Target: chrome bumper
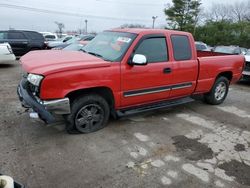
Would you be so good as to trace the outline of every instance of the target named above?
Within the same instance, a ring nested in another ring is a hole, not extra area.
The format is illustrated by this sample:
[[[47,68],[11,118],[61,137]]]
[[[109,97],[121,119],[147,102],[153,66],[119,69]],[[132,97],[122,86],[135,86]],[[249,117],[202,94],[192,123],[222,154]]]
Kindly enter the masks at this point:
[[[69,114],[71,113],[70,106],[70,102],[69,98],[65,98],[63,99],[54,100],[44,101],[42,102],[46,110],[55,114]]]
[[[68,98],[59,99],[53,100],[49,100],[43,101],[33,95],[28,86],[28,82],[27,79],[22,79],[20,83],[17,88],[17,93],[20,101],[23,107],[28,108],[32,108],[35,113],[38,113],[33,117],[38,117],[43,120],[46,124],[54,123],[56,120],[53,114],[70,114],[70,102]]]

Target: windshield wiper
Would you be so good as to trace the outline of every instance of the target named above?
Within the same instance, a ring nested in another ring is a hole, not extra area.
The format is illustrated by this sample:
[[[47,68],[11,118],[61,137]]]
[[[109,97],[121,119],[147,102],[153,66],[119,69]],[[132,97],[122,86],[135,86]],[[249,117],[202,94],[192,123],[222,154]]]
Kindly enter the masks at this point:
[[[79,50],[85,52],[83,53],[88,53],[86,50],[82,49]]]
[[[103,56],[94,52],[90,52],[83,49],[80,50],[82,51],[89,54],[93,55],[102,59],[106,61],[112,61],[108,59],[103,57]]]

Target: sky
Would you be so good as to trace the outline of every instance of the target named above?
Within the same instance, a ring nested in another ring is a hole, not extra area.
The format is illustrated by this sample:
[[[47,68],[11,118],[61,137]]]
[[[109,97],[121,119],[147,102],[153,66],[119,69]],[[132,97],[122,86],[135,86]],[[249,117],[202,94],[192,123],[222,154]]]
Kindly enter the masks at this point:
[[[85,20],[88,20],[88,32],[94,31],[99,32],[103,30],[118,27],[124,24],[129,23],[138,24],[136,23],[142,24],[148,27],[152,27],[152,16],[158,16],[155,23],[155,27],[162,27],[166,25],[165,16],[163,11],[166,5],[172,1],[170,0],[92,0],[72,0],[68,1],[56,0],[0,0],[0,30],[10,29],[8,28],[42,31],[47,31],[54,32],[57,28],[55,21],[65,24],[65,31],[73,30],[77,30],[80,28],[85,28]],[[205,10],[209,9],[213,3],[232,3],[239,0],[202,0],[202,5]]]

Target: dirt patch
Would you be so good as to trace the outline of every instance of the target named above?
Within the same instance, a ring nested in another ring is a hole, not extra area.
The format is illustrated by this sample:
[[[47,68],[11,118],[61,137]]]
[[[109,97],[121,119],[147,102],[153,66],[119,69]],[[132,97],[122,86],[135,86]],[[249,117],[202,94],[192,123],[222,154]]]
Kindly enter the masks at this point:
[[[178,152],[182,153],[187,159],[195,161],[205,159],[212,159],[213,157],[213,153],[211,149],[207,146],[198,142],[198,140],[194,139],[190,139],[182,135],[179,136],[172,137],[173,141],[174,139],[174,143],[173,143],[176,147]]]
[[[245,145],[241,144],[236,144],[238,145],[234,145],[236,146],[234,147],[236,151],[240,152],[241,151],[245,151],[246,150]]]
[[[227,163],[224,163],[218,166],[220,168],[226,171],[225,172],[225,173],[230,176],[234,176],[236,178],[235,180],[239,183],[243,185],[247,185],[250,186],[250,180],[249,176],[250,172],[250,166],[247,165],[243,163],[241,163],[235,160],[233,160]]]

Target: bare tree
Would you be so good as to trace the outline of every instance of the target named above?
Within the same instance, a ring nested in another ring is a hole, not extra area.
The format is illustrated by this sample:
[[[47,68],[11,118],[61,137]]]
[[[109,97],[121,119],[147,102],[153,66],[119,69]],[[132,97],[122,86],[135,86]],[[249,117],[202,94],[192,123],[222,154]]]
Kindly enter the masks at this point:
[[[232,17],[234,21],[239,22],[243,21],[248,16],[249,12],[249,0],[248,2],[244,1],[239,1],[241,2],[237,2],[232,5],[231,6]]]
[[[206,13],[208,20],[215,21],[222,21],[229,20],[231,16],[230,17],[231,12],[230,14],[231,8],[229,5],[227,5],[220,3],[215,3],[217,4],[212,4],[211,9],[208,13]]]
[[[55,21],[55,23],[58,27],[59,38],[60,36],[61,38],[63,31],[63,30],[65,27],[66,26],[62,23]]]
[[[248,0],[247,5],[247,11],[244,18],[245,20],[250,21],[250,0]]]

